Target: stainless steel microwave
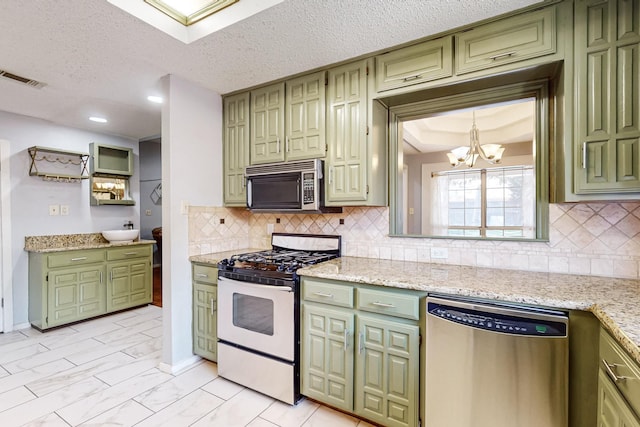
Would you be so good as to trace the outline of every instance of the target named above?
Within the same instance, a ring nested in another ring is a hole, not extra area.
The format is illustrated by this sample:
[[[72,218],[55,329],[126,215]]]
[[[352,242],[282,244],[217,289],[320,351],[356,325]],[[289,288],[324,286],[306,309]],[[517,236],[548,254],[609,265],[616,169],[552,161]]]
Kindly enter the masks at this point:
[[[310,160],[249,166],[246,168],[247,190],[247,207],[254,211],[301,212],[305,213],[335,211],[335,209],[325,209],[324,201],[323,161],[319,159]]]

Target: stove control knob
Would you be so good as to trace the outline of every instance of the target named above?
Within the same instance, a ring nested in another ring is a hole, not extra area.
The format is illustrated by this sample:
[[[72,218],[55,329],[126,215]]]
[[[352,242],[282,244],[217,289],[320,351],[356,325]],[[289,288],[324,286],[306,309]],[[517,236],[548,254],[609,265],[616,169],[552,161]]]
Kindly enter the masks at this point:
[[[229,259],[231,260],[228,260],[227,265],[231,267],[235,265],[235,261],[233,259]]]
[[[285,265],[283,264],[279,264],[276,269],[279,272],[284,272],[285,270]]]
[[[228,263],[228,259],[224,258],[226,259],[221,260],[220,263],[220,264],[225,265],[229,264]]]

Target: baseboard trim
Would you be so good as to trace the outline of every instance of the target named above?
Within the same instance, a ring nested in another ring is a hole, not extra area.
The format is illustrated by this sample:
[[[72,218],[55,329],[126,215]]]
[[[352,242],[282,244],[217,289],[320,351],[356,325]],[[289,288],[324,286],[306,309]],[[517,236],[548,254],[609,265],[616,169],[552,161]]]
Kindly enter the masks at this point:
[[[171,374],[176,375],[182,372],[191,367],[202,359],[200,356],[194,355],[193,356],[184,360],[177,364],[172,365],[162,362],[158,365],[158,369],[163,372]]]

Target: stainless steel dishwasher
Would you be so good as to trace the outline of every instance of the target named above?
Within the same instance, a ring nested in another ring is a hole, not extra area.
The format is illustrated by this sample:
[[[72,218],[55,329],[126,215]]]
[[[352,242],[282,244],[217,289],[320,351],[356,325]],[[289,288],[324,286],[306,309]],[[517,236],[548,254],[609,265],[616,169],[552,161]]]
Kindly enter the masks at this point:
[[[568,319],[566,313],[552,310],[518,307],[505,304],[475,301],[461,298],[427,297],[425,427],[566,427],[568,423]]]

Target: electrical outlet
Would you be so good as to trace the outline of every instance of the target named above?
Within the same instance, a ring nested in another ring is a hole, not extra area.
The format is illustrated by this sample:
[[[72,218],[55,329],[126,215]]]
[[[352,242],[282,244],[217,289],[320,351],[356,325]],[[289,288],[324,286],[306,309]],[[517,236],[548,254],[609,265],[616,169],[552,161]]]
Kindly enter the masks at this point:
[[[188,214],[189,202],[182,199],[180,207],[180,212],[182,215],[186,215]]]
[[[49,205],[49,215],[52,216],[58,216],[60,213],[60,209],[59,205]]]
[[[431,250],[431,258],[434,259],[444,259],[448,258],[448,250],[449,249],[445,248],[432,247]]]
[[[69,215],[69,206],[67,205],[60,205],[60,215],[65,216]]]
[[[414,209],[415,208],[411,207],[409,209],[409,215],[414,215]]]
[[[145,209],[145,214],[146,216],[150,216],[152,215],[152,211],[151,209],[147,209],[146,211]]]

